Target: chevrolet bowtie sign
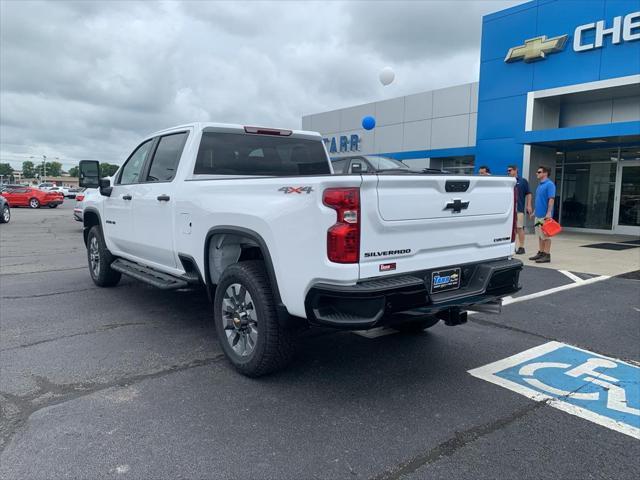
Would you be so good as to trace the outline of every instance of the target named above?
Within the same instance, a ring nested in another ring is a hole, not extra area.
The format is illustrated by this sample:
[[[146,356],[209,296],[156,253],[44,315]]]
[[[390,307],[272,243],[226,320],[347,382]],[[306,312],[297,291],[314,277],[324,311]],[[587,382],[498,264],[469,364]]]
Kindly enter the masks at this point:
[[[526,40],[523,45],[510,48],[505,58],[506,63],[517,61],[522,59],[526,62],[530,62],[546,58],[547,54],[561,51],[564,47],[568,36],[567,34],[547,39],[545,35]]]
[[[610,23],[601,20],[576,27],[573,34],[573,52],[583,52],[603,47],[608,36],[612,45],[640,40],[640,12],[633,12],[623,16],[614,17]],[[563,50],[569,36],[565,34],[549,38],[544,35],[525,40],[523,45],[510,48],[504,60],[507,64],[521,60],[528,63],[539,60],[545,59],[548,54]],[[585,38],[591,38],[590,42]]]

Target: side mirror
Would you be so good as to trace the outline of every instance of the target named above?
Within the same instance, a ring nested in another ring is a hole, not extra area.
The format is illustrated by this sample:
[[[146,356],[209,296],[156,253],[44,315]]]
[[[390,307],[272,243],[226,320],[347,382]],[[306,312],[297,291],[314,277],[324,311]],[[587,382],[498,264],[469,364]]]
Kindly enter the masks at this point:
[[[79,166],[79,184],[81,187],[92,188],[96,188],[100,187],[100,175],[99,162],[90,160],[81,160]]]
[[[99,192],[100,190],[101,195],[105,196],[110,197],[112,192],[113,188],[111,185],[111,182],[109,178],[101,178],[99,181],[100,187]]]
[[[360,163],[353,163],[351,166],[351,173],[361,173],[362,171],[362,164]]]

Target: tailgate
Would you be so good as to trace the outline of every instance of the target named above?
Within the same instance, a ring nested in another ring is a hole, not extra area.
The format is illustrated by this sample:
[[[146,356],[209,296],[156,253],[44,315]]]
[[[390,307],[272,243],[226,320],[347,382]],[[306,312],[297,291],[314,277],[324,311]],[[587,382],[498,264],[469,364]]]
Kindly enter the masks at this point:
[[[459,177],[411,175],[404,177],[379,176],[377,188],[377,203],[381,218],[386,221],[416,220],[446,218],[459,220],[465,217],[487,215],[503,215],[511,211],[513,200],[513,180],[495,177],[486,180],[482,178],[463,178]],[[510,196],[507,189],[510,185]]]
[[[362,195],[362,223],[360,265],[360,277],[365,278],[451,266],[510,256],[513,252],[511,237],[513,225],[514,194],[515,180],[509,177],[483,177],[436,175],[380,175],[376,176],[363,176]]]

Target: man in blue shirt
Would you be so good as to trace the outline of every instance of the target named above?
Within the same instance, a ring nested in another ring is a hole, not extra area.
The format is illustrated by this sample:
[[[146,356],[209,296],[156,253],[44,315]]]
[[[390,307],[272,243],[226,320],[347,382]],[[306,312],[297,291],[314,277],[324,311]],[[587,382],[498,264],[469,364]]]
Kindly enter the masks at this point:
[[[556,190],[555,184],[548,178],[550,170],[545,166],[539,166],[536,173],[539,184],[536,190],[535,199],[535,228],[539,241],[539,250],[537,254],[529,259],[539,263],[549,263],[551,260],[550,252],[551,244],[551,239],[545,235],[541,228],[545,221],[552,218],[554,206]]]
[[[517,245],[516,254],[525,254],[525,250],[524,246],[525,240],[524,224],[525,216],[525,207],[526,209],[526,213],[530,215],[533,211],[532,206],[532,196],[528,181],[518,176],[518,167],[515,165],[509,165],[507,169],[508,175],[516,179],[517,221],[517,238],[519,246]]]

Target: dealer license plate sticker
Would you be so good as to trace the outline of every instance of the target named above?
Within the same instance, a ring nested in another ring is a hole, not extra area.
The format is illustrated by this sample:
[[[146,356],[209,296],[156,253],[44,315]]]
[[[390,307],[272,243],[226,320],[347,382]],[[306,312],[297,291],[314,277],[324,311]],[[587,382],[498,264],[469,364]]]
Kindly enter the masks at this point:
[[[455,268],[433,272],[431,273],[431,292],[434,293],[445,291],[458,289],[460,286],[461,272],[461,268]]]

